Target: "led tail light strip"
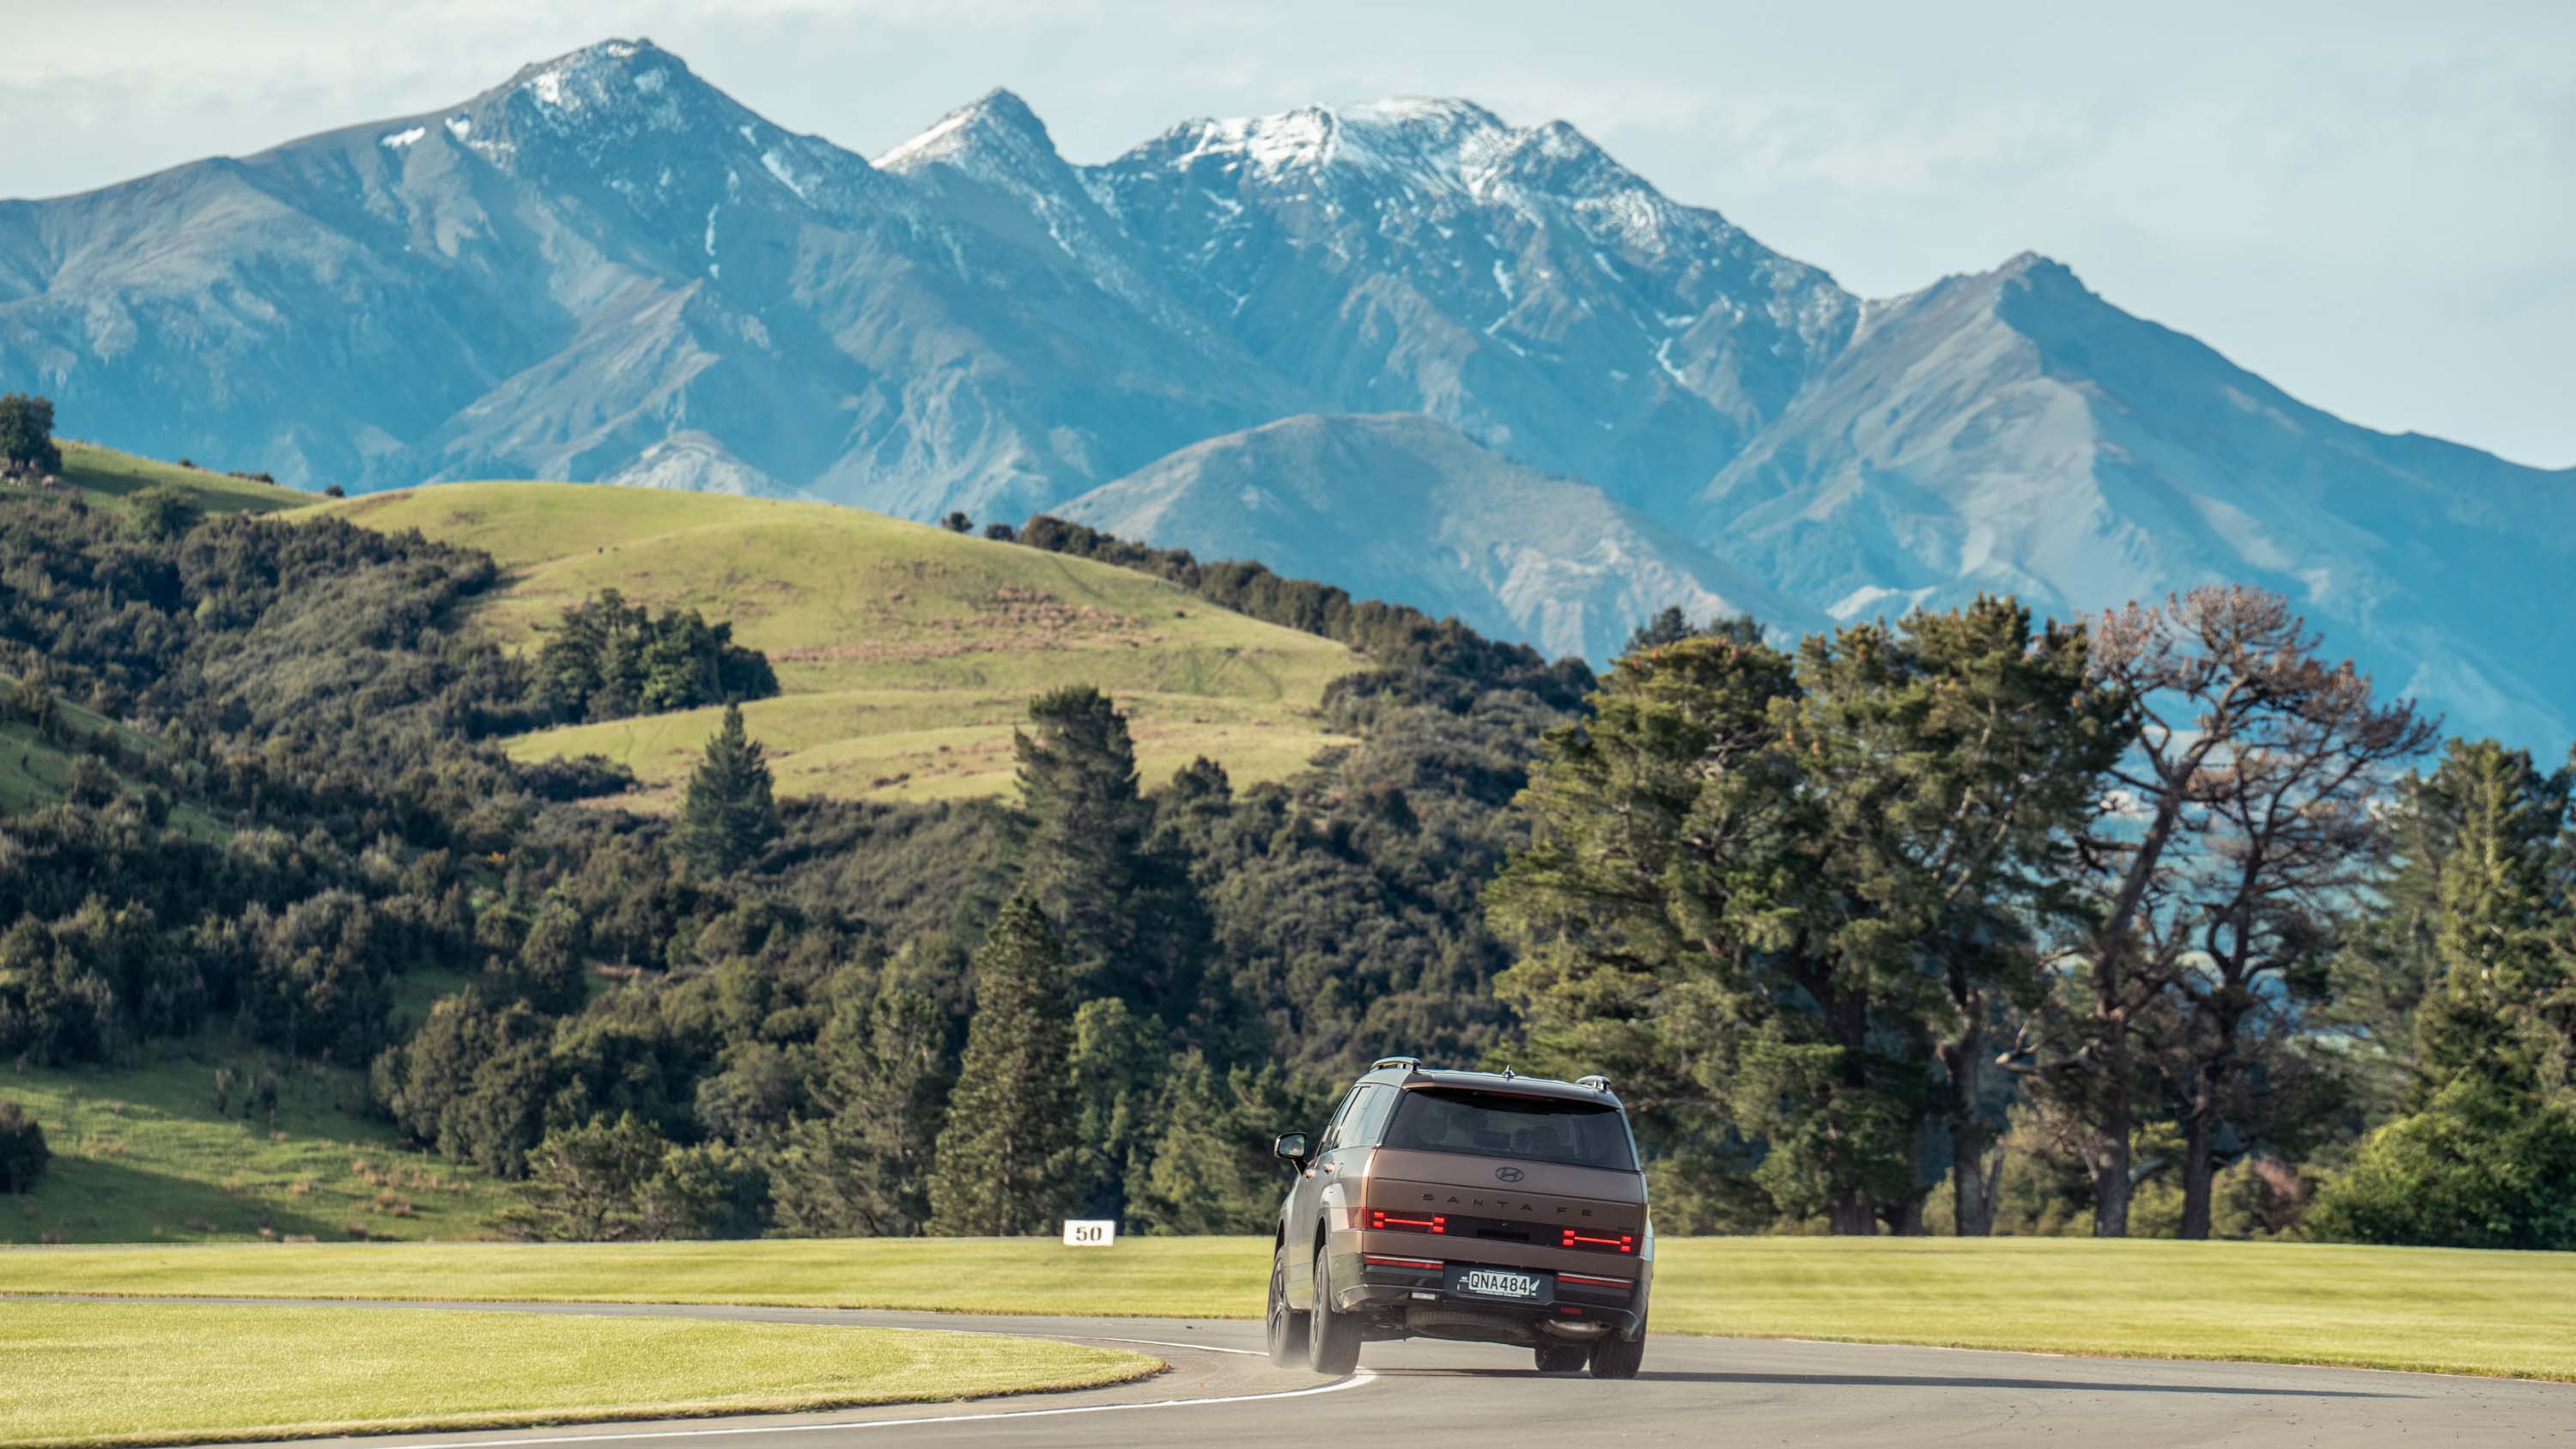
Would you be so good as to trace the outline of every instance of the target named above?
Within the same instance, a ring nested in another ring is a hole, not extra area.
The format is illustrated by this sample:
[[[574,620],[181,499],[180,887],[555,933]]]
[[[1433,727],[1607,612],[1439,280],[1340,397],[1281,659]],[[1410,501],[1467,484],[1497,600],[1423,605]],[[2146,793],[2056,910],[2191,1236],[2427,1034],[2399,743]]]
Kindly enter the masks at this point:
[[[1362,1254],[1363,1263],[1370,1265],[1438,1271],[1446,1265],[1440,1261],[1414,1258],[1372,1254]]]
[[[1446,1235],[1446,1215],[1434,1215],[1426,1217],[1412,1217],[1392,1215],[1382,1210],[1368,1211],[1367,1226],[1373,1230],[1412,1230]]]
[[[1632,1254],[1636,1253],[1635,1236],[1628,1234],[1613,1236],[1588,1235],[1568,1227],[1562,1231],[1561,1247]]]

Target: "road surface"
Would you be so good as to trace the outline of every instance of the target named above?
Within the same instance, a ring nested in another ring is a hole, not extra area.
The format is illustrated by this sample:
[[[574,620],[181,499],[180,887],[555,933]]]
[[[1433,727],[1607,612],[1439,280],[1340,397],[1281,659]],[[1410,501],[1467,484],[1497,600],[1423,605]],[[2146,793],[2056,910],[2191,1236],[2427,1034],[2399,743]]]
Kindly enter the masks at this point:
[[[1471,1446],[1475,1449],[1606,1444],[1905,1446],[2063,1444],[2105,1449],[2216,1445],[2421,1446],[2576,1445],[2576,1385],[2272,1365],[2088,1358],[1910,1347],[1656,1336],[1634,1382],[1536,1376],[1525,1351],[1421,1340],[1368,1345],[1358,1375],[1335,1381],[1269,1366],[1257,1322],[998,1317],[723,1306],[386,1304],[386,1311],[457,1310],[664,1316],[997,1332],[1129,1346],[1169,1361],[1171,1372],[1104,1390],[831,1412],[296,1441],[297,1445],[431,1446],[458,1449],[864,1449],[871,1445],[1116,1446]]]

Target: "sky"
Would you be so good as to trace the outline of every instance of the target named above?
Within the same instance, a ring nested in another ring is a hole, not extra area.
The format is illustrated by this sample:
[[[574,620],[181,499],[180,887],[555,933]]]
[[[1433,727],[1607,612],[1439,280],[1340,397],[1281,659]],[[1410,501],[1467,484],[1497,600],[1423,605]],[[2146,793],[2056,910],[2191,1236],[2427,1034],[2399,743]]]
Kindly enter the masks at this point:
[[[230,0],[216,24],[203,0],[0,0],[0,198],[75,193],[211,154],[242,154],[315,131],[445,106],[501,82],[522,64],[612,36],[648,36],[772,121],[874,156],[997,84],[1026,97],[1071,160],[1101,161],[1181,120],[1404,95],[1465,95],[1519,124],[1567,119],[1676,199],[1715,208],[1773,248],[1822,267],[1862,295],[1894,295],[2034,249],[2059,259],[2118,306],[2197,336],[2305,400],[2375,428],[2429,432],[2551,468],[2576,462],[2576,2],[2279,0],[2134,4],[1892,0],[1792,3],[1236,3],[1153,0],[418,0],[400,7],[319,0]]]

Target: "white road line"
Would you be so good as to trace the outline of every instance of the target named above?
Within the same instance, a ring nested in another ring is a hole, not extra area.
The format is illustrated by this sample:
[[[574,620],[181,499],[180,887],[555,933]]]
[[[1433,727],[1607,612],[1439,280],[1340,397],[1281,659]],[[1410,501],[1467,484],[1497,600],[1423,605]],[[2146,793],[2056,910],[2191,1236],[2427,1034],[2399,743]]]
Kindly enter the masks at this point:
[[[1177,1348],[1203,1352],[1211,1352],[1249,1356],[1267,1356],[1266,1350],[1248,1350],[1185,1342],[1083,1335],[1053,1335],[1059,1337],[1078,1337],[1086,1341],[1122,1343]],[[1046,1337],[1051,1335],[1035,1334],[1021,1334],[1030,1337]]]
[[[767,1425],[702,1429],[511,1438],[476,1441],[440,1441],[429,1449],[518,1449],[534,1445],[637,1442],[651,1440],[853,1430],[1230,1404],[1313,1396],[1356,1387],[1376,1379],[1375,1373],[1362,1368],[1349,1377],[1309,1388],[1244,1395],[1000,1411],[864,1421],[833,1421],[792,1425]]]

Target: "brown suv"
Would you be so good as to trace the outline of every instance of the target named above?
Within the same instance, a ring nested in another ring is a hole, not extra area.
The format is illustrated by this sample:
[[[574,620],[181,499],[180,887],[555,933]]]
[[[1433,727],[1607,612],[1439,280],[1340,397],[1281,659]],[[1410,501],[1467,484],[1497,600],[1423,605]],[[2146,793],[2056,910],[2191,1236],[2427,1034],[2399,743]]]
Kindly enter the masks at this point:
[[[1412,1057],[1381,1060],[1348,1091],[1320,1138],[1282,1134],[1274,1150],[1297,1170],[1279,1216],[1266,1313],[1272,1362],[1337,1375],[1352,1371],[1364,1341],[1422,1336],[1529,1347],[1541,1372],[1589,1371],[1598,1378],[1633,1378],[1642,1359],[1654,1249],[1645,1186],[1622,1107],[1603,1077],[1568,1082],[1503,1074],[1425,1069]]]

